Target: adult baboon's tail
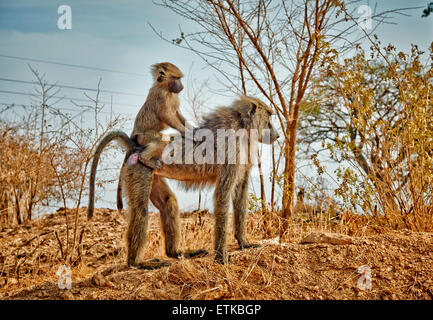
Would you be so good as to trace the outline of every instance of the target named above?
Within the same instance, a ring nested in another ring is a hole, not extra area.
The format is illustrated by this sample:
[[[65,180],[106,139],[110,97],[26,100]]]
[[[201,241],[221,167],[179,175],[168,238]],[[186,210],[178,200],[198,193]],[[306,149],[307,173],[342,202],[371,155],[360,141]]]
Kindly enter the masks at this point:
[[[111,141],[116,140],[120,142],[127,150],[127,154],[131,152],[135,149],[135,143],[131,140],[127,134],[121,131],[112,131],[107,134],[101,141],[98,145],[96,149],[92,163],[90,175],[89,188],[89,194],[88,215],[88,219],[91,219],[93,216],[94,208],[95,186],[96,171],[100,156],[103,150]]]
[[[122,174],[119,175],[117,190],[116,196],[116,200],[117,208],[119,212],[123,209],[122,189]],[[123,166],[127,159],[126,159],[123,164],[122,166]]]

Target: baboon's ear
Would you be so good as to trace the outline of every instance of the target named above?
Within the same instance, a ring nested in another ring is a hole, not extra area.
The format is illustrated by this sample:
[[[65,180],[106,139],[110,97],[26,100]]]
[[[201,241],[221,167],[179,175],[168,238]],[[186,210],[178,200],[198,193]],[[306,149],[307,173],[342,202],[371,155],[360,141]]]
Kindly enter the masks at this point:
[[[251,103],[251,105],[248,111],[248,116],[251,117],[255,114],[257,107],[258,106],[254,103]]]

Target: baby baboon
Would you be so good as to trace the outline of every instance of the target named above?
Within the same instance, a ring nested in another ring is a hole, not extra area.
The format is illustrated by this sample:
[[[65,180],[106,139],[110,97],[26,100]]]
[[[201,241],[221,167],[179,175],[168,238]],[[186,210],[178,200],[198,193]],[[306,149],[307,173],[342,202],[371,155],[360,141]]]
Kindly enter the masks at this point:
[[[243,144],[237,143],[235,163],[230,162],[228,154],[229,143],[224,145],[225,149],[221,150],[217,149],[217,139],[212,147],[216,156],[218,151],[226,153],[222,163],[166,164],[160,169],[152,170],[138,163],[124,167],[126,191],[129,201],[130,220],[128,230],[128,263],[139,267],[144,265],[140,259],[145,246],[147,221],[147,196],[160,211],[165,239],[167,256],[174,256],[179,255],[180,221],[178,205],[175,197],[162,177],[183,181],[185,188],[200,187],[210,184],[215,186],[214,200],[215,232],[214,247],[216,251],[215,261],[225,264],[228,260],[226,245],[227,224],[229,203],[231,198],[233,204],[235,225],[235,237],[241,249],[258,246],[248,243],[245,234],[245,221],[247,206],[247,195],[249,174],[252,165],[250,161],[244,164],[239,162],[240,154],[245,151],[239,147]],[[199,129],[207,129],[217,138],[217,130],[224,129],[236,131],[243,129],[248,133],[253,130],[258,130],[258,141],[272,143],[279,137],[270,120],[272,113],[271,109],[258,99],[243,96],[230,107],[221,107],[205,118]],[[180,148],[185,156],[185,138],[172,141],[174,148]],[[262,140],[266,133],[263,129],[270,129],[269,141]],[[163,266],[165,262],[155,261],[156,267]],[[96,167],[92,166],[91,176],[95,174]],[[198,147],[201,143],[194,142],[194,148]],[[195,254],[203,251],[196,251],[186,256]],[[94,187],[89,191],[94,193]],[[94,206],[89,204],[89,209]],[[92,202],[94,197],[90,197]]]
[[[159,159],[163,151],[169,140],[165,139],[161,131],[170,127],[177,129],[183,136],[185,133],[185,125],[186,121],[179,111],[179,101],[178,94],[184,89],[181,80],[183,76],[182,72],[173,64],[167,62],[165,63],[159,63],[152,66],[152,72],[154,80],[154,85],[149,91],[146,101],[139,111],[135,120],[134,127],[131,137],[132,140],[137,142],[139,146],[146,146],[146,149],[140,153],[140,161],[151,168],[161,168],[161,163]]]
[[[154,85],[149,91],[146,101],[139,111],[136,117],[131,138],[138,146],[147,146],[142,153],[130,159],[134,162],[139,159],[143,164],[151,168],[160,168],[162,164],[160,158],[165,147],[168,143],[168,138],[160,132],[169,127],[176,129],[184,136],[186,121],[179,111],[179,101],[178,94],[184,89],[181,80],[183,76],[182,72],[173,64],[166,62],[156,64],[152,66],[152,73],[154,81]],[[117,193],[118,208],[120,211],[123,207],[121,195],[122,195],[121,175],[119,179]],[[127,153],[124,164],[131,154]]]

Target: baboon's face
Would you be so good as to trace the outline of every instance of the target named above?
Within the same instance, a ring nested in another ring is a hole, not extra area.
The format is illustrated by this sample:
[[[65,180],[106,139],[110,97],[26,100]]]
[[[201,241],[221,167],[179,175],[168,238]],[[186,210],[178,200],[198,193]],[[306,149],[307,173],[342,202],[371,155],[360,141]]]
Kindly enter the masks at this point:
[[[258,132],[258,141],[267,144],[271,144],[275,142],[279,137],[279,135],[272,123],[272,117],[273,113],[272,110],[261,101],[257,100],[252,103],[251,106],[250,113],[252,117],[252,129],[256,129]]]
[[[170,63],[161,63],[153,66],[153,70],[156,81],[160,87],[164,87],[170,92],[178,94],[184,89],[181,79],[183,76],[182,72],[174,65]]]
[[[167,88],[168,91],[176,94],[180,93],[183,89],[184,88],[180,77],[170,76],[168,76],[162,69],[159,73],[157,80],[160,86]]]

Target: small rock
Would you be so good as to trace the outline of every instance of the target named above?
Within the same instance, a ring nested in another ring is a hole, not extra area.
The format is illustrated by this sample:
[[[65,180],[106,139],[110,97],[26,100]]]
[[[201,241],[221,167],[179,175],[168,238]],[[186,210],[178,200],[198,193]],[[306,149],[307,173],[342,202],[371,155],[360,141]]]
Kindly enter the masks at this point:
[[[98,286],[105,287],[113,287],[113,285],[105,276],[98,272],[94,274],[92,278],[92,282]]]
[[[15,278],[8,278],[7,282],[8,284],[12,284],[13,285],[18,283],[18,280]]]
[[[305,237],[301,240],[301,244],[310,243],[326,243],[335,245],[339,245],[352,244],[353,242],[352,238],[348,236],[339,234],[328,233],[320,232],[312,232]]]
[[[64,300],[74,300],[74,297],[70,290],[60,290],[59,293],[59,297]]]
[[[279,235],[278,237],[271,239],[267,239],[259,241],[259,244],[266,245],[278,245],[280,240],[280,239]]]
[[[287,262],[287,259],[284,258],[277,255],[274,255],[274,258],[277,263],[280,263]]]

